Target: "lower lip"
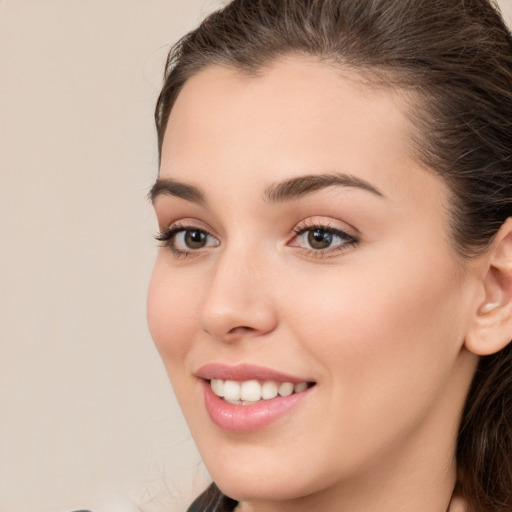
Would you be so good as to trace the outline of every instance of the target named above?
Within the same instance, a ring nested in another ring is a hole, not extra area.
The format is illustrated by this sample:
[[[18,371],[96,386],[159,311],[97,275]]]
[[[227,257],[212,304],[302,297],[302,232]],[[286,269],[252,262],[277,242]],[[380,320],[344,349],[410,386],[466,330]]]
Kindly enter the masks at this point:
[[[273,423],[299,405],[306,397],[313,388],[308,388],[307,390],[284,397],[279,396],[273,399],[261,401],[251,405],[237,405],[228,403],[219,397],[212,391],[210,383],[206,381],[202,381],[204,397],[206,409],[214,424],[226,431],[241,433],[249,432],[261,429]]]

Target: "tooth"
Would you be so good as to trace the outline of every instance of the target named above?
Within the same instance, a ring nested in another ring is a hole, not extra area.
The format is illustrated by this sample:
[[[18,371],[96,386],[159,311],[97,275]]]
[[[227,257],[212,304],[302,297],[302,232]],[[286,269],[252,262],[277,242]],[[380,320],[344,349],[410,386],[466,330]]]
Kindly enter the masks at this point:
[[[261,397],[266,400],[271,399],[276,397],[278,393],[278,388],[276,383],[272,381],[267,381],[262,385],[261,390]]]
[[[301,392],[307,389],[307,384],[306,382],[302,382],[302,383],[295,384],[294,388],[294,392],[297,393]]]
[[[240,405],[241,404],[240,400],[232,400],[224,398],[224,401],[228,402],[228,403],[236,405]]]
[[[288,382],[284,382],[279,385],[278,391],[279,395],[283,396],[284,397],[288,396],[292,394],[294,389],[294,385],[292,383]]]
[[[286,397],[294,393],[298,393],[306,390],[308,386],[306,382],[297,383],[283,382],[279,384],[273,381],[266,381],[262,384],[256,380],[252,380],[241,382],[219,379],[210,379],[211,388],[216,395],[220,397],[224,397],[225,401],[237,405],[251,405],[261,400],[267,400],[275,398],[278,394],[281,396]]]
[[[220,379],[211,379],[211,380],[210,384],[213,391],[217,396],[222,397],[224,396],[224,381]]]
[[[250,380],[248,381],[244,381],[241,385],[240,397],[242,401],[248,401],[253,402],[261,400],[261,386],[257,380]]]
[[[224,398],[228,401],[236,401],[240,400],[240,396],[241,390],[240,384],[236,381],[226,380],[224,384]]]

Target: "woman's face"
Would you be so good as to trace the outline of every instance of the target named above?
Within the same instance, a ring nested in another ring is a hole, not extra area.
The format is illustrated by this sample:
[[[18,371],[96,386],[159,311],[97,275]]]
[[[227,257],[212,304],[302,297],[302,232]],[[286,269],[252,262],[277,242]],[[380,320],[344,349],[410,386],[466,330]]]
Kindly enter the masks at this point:
[[[413,159],[404,101],[399,94],[362,84],[356,77],[315,61],[283,59],[252,78],[223,67],[210,67],[188,80],[172,111],[165,136],[159,180],[152,193],[162,239],[149,289],[148,314],[150,329],[203,460],[220,489],[237,499],[260,501],[307,499],[333,503],[332,496],[349,496],[372,481],[375,489],[413,488],[427,476],[440,485],[453,485],[453,452],[459,414],[476,361],[463,347],[476,290],[471,270],[454,256],[448,226],[448,192],[443,182]]]

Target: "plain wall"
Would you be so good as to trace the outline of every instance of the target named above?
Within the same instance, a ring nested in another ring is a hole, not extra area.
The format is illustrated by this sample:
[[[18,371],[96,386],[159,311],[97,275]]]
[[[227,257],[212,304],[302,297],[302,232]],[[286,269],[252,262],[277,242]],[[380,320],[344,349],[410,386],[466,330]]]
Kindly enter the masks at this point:
[[[0,512],[60,512],[86,506],[96,511],[129,509],[122,497],[131,497],[148,510],[181,511],[207,480],[145,325],[145,294],[156,246],[152,236],[156,227],[145,196],[158,171],[152,115],[168,44],[192,27],[220,1],[197,0],[0,0]],[[508,20],[512,19],[512,0],[500,1]]]
[[[122,496],[134,496],[140,502],[164,500],[164,480],[169,486],[167,510],[182,510],[192,494],[190,487],[198,459],[145,324],[145,294],[157,243],[151,237],[157,228],[145,196],[158,171],[152,115],[169,43],[197,24],[203,13],[220,2],[195,0],[0,0],[0,512],[58,512],[86,505],[100,512],[103,504]]]

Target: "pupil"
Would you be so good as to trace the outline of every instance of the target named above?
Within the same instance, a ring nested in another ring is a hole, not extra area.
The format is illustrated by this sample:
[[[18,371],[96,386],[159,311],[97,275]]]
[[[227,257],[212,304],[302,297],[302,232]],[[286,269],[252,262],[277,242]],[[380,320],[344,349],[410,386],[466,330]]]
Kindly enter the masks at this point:
[[[204,247],[206,243],[206,234],[199,230],[190,230],[185,233],[185,242],[188,247],[192,249],[198,249]]]
[[[315,249],[324,249],[329,247],[332,242],[332,238],[331,234],[325,231],[320,229],[315,229],[317,230],[310,231],[308,237],[308,241],[311,247]]]

